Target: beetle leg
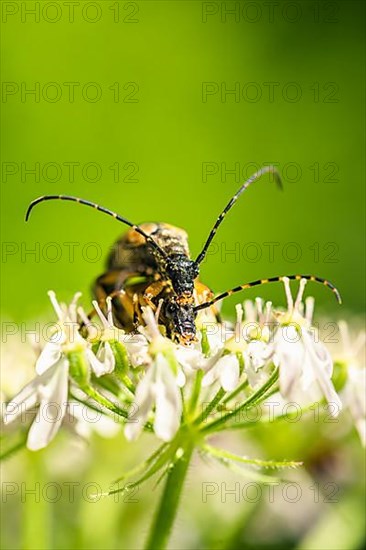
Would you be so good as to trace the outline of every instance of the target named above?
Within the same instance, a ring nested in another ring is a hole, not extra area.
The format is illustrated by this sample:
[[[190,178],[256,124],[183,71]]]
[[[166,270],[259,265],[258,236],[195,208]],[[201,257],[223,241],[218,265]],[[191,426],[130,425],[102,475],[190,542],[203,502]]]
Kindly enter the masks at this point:
[[[215,296],[212,290],[200,281],[196,279],[195,283],[195,298],[198,305],[206,302],[210,300]],[[218,308],[216,304],[211,307],[211,311],[217,323],[221,323],[222,319]]]
[[[143,297],[146,303],[155,311],[156,307],[156,306],[153,301],[154,299],[155,298],[159,296],[163,290],[169,283],[166,281],[159,280],[159,281],[154,282],[148,286],[145,290]]]

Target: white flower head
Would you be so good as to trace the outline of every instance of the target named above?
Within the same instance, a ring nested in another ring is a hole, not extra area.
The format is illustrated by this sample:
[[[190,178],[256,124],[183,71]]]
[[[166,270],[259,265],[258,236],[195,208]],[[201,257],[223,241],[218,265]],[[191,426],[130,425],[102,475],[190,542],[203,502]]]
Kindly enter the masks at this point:
[[[288,302],[288,311],[278,315],[279,325],[274,338],[274,363],[279,366],[279,375],[280,391],[283,397],[294,400],[296,396],[308,396],[310,401],[314,391],[320,392],[328,402],[334,404],[330,412],[335,416],[341,411],[342,404],[335,390],[331,379],[333,371],[333,362],[329,352],[323,343],[319,341],[316,332],[311,329],[311,318],[313,310],[313,300],[306,300],[307,309],[304,317],[302,313],[302,298],[306,282],[305,278],[300,281],[300,287],[295,302],[292,297],[288,278],[284,278],[285,290]]]
[[[178,366],[174,354],[175,345],[160,333],[156,319],[151,308],[145,307],[142,315],[147,326],[141,329],[149,341],[149,349],[151,360],[142,378],[137,387],[134,404],[134,410],[125,428],[125,435],[128,440],[136,439],[145,425],[151,411],[155,404],[155,411],[153,424],[156,435],[164,441],[170,441],[175,435],[179,428],[182,411],[182,399],[179,387],[179,375]]]
[[[257,339],[249,342],[244,354],[245,373],[252,388],[256,388],[264,383],[268,377],[267,369],[265,368],[269,365],[273,355],[273,347],[261,339]]]
[[[255,388],[264,383],[268,376],[265,368],[270,364],[273,354],[273,332],[277,323],[272,308],[272,302],[268,301],[264,304],[260,298],[256,298],[255,303],[250,300],[244,301],[245,320],[244,327],[248,343],[244,350],[244,357],[245,369],[250,385]]]
[[[228,353],[219,358],[214,365],[205,375],[202,381],[202,385],[205,387],[211,385],[217,380],[220,382],[220,386],[226,391],[233,391],[238,386],[240,374],[240,365],[238,357],[235,353]]]
[[[37,376],[18,393],[7,406],[4,422],[9,423],[15,420],[24,412],[38,405],[38,411],[29,431],[27,442],[28,449],[38,450],[46,446],[54,437],[60,428],[66,412],[68,397],[70,358],[73,353],[83,354],[85,366],[99,376],[107,372],[102,362],[97,359],[86,342],[79,334],[79,325],[77,321],[76,305],[81,293],[76,293],[69,306],[59,303],[54,292],[50,291],[49,296],[58,319],[56,329],[42,351],[36,363],[36,370]]]
[[[344,320],[338,323],[340,331],[342,346],[342,350],[336,359],[345,364],[347,371],[347,381],[341,393],[341,398],[345,407],[349,409],[362,443],[366,448],[366,373],[365,354],[366,332],[362,329],[356,337],[352,339],[348,325]]]
[[[145,365],[149,363],[148,346],[148,340],[141,334],[128,334],[123,329],[116,327],[113,320],[112,303],[112,297],[106,297],[107,313],[105,316],[97,301],[93,301],[93,305],[100,321],[101,321],[102,330],[101,334],[98,330],[99,348],[97,352],[98,359],[105,364],[107,369],[109,365],[109,373],[114,370],[116,363],[114,354],[112,348],[114,342],[118,342],[126,351],[130,362],[133,367]],[[81,308],[79,308],[79,312],[83,319],[85,325],[88,326],[89,320]],[[93,338],[94,330],[95,327],[92,324],[89,337]]]
[[[214,356],[214,360],[209,363],[209,368],[203,378],[202,383],[204,387],[211,385],[218,379],[221,387],[226,391],[233,391],[239,383],[240,375],[240,366],[239,355],[242,354],[247,345],[247,343],[243,337],[243,333],[242,329],[243,323],[243,309],[240,304],[236,306],[237,317],[235,327],[231,332],[231,336],[225,341],[225,347],[218,355]]]

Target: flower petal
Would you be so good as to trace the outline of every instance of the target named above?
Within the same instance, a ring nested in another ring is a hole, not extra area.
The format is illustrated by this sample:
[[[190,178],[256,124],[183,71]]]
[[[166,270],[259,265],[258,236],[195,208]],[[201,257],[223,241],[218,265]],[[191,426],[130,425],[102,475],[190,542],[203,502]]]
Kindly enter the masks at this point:
[[[176,378],[176,382],[179,387],[182,388],[185,386],[186,382],[186,376],[182,369],[179,366],[178,371]]]
[[[60,341],[48,341],[37,360],[36,364],[35,369],[38,375],[41,375],[52,366],[60,359],[61,353],[61,348]]]
[[[364,418],[360,418],[356,420],[355,421],[355,425],[362,443],[363,447],[366,447],[366,419]]]
[[[366,418],[366,369],[364,368],[350,366],[348,369],[348,381],[344,393],[344,399],[346,405],[347,403],[352,415],[355,420],[359,419]]]
[[[186,369],[191,369],[200,368],[197,366],[201,363],[203,354],[199,350],[192,347],[184,347],[180,345],[176,347],[175,354],[177,360],[182,367]]]
[[[260,340],[252,340],[248,345],[244,352],[245,361],[247,366],[248,364],[256,371],[265,366],[271,355],[272,351],[269,345],[264,342]]]
[[[127,439],[131,441],[137,438],[141,432],[147,419],[149,413],[152,407],[155,396],[155,385],[154,381],[155,371],[155,366],[153,365],[148,367],[144,376],[137,387],[134,403],[134,409],[126,424],[124,432]]]
[[[36,451],[47,446],[57,433],[61,425],[66,412],[68,393],[68,371],[69,365],[66,358],[62,356],[57,364],[52,377],[39,387],[40,405],[37,415],[28,433],[27,446],[30,450]]]
[[[98,352],[96,357],[92,351],[88,349],[87,352],[88,360],[90,356],[90,362],[92,366],[93,371],[99,376],[113,372],[115,365],[115,359],[110,343],[106,340]],[[98,372],[101,372],[100,365],[101,362],[103,371],[102,374],[99,374],[93,369],[97,368]],[[94,363],[94,357],[98,361],[93,368],[92,360]]]
[[[218,367],[216,363],[204,376],[202,380],[202,387],[206,387],[212,384],[218,379],[219,375],[219,371]]]
[[[121,335],[118,340],[124,345],[127,351],[129,359],[133,367],[137,367],[142,365],[146,365],[150,364],[151,360],[148,351],[148,343],[145,337],[141,334],[129,334],[125,335]]]
[[[323,344],[313,341],[304,330],[303,338],[306,343],[306,348],[309,354],[312,367],[314,371],[316,380],[319,385],[324,396],[328,402],[334,406],[334,408],[330,407],[329,413],[334,417],[336,417],[342,409],[342,403],[334,388],[333,384],[330,377],[333,369],[333,364],[332,359],[328,351]]]
[[[302,372],[302,365],[304,357],[304,348],[302,342],[298,340],[298,335],[295,328],[291,326],[280,327],[275,339],[275,353],[277,357],[279,366],[279,375],[280,391],[283,396],[289,397],[296,383],[300,377]]]
[[[182,411],[182,401],[180,392],[176,380],[168,363],[163,355],[158,354],[157,359],[156,398],[156,406],[154,426],[154,430],[157,436],[164,441],[171,441],[179,428]]]
[[[36,405],[37,401],[37,394],[38,386],[40,383],[40,377],[37,377],[28,384],[9,402],[7,404],[4,417],[4,423],[8,424],[12,422],[17,419],[20,415],[31,409]]]
[[[217,363],[217,368],[219,375],[221,387],[226,391],[233,391],[238,385],[239,381],[239,377],[240,371],[238,357],[234,354],[227,354],[220,358]]]
[[[97,377],[100,377],[113,371],[114,365],[111,365],[111,359],[109,355],[107,361],[103,362],[97,358],[91,349],[87,348],[85,350],[86,357],[89,363],[92,370]],[[111,371],[111,366],[113,367]],[[113,358],[114,361],[114,355]]]

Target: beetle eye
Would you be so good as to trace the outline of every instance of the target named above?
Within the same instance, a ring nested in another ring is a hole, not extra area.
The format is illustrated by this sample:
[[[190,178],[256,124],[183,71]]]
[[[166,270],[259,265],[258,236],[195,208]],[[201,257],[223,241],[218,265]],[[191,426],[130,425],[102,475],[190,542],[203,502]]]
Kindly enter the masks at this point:
[[[176,305],[171,302],[167,304],[166,308],[166,312],[170,314],[174,313],[174,312],[176,309]]]
[[[170,277],[176,272],[176,268],[174,264],[168,264],[166,270],[169,277],[170,275]]]

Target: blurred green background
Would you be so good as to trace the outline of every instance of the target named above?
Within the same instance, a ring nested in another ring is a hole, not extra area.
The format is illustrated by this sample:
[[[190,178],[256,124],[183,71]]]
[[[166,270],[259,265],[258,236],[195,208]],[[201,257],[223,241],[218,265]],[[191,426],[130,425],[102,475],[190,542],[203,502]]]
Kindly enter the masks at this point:
[[[364,87],[362,38],[364,7],[362,2],[310,2],[281,3],[271,9],[264,3],[239,3],[239,18],[224,12],[236,3],[166,2],[102,2],[83,11],[84,2],[74,8],[74,17],[60,1],[60,12],[50,6],[40,13],[39,23],[20,6],[34,7],[32,2],[19,3],[19,12],[6,15],[3,2],[3,49],[2,76],[7,93],[3,96],[3,140],[2,225],[5,253],[3,259],[2,311],[16,321],[28,320],[49,307],[45,291],[51,287],[66,298],[76,290],[83,290],[87,301],[91,281],[103,271],[104,253],[124,228],[101,214],[76,205],[53,203],[40,205],[27,225],[23,217],[29,201],[42,194],[76,194],[115,209],[133,221],[164,220],[188,230],[192,253],[197,254],[213,222],[244,178],[223,173],[236,167],[250,175],[255,165],[276,163],[283,172],[285,191],[281,194],[267,178],[253,186],[227,218],[216,238],[219,252],[211,255],[202,269],[202,278],[217,291],[257,278],[296,272],[316,273],[337,283],[344,297],[345,308],[360,312],[364,305],[364,182]],[[320,304],[338,313],[337,305],[323,288],[311,288]],[[235,82],[240,86],[240,98],[220,93],[235,88]],[[202,88],[208,81],[214,92],[202,101]],[[261,293],[283,298],[278,285]],[[275,243],[273,262],[269,262],[269,241]],[[39,163],[39,177],[25,172]],[[24,94],[25,90],[36,89],[39,85],[39,97]],[[234,248],[238,242],[240,258],[225,251]],[[75,83],[73,104],[69,102],[71,83]],[[70,163],[74,163],[74,182],[70,182]],[[74,262],[70,263],[70,247],[75,246]],[[218,173],[201,177],[205,168]],[[98,92],[101,100],[91,102]],[[62,15],[59,22],[48,22]],[[115,91],[119,84],[119,103]]]
[[[83,197],[116,210],[133,221],[163,220],[188,230],[192,253],[197,254],[218,214],[246,176],[262,165],[276,163],[283,174],[285,192],[280,193],[266,176],[246,193],[225,221],[202,271],[202,279],[216,291],[258,278],[302,272],[329,278],[340,288],[345,304],[339,309],[332,295],[321,287],[311,286],[319,308],[334,318],[361,313],[364,308],[364,147],[364,3],[356,1],[234,2],[167,1],[103,2],[77,2],[72,9],[66,2],[2,2],[2,177],[1,192],[2,264],[1,311],[4,319],[32,325],[33,321],[51,313],[46,291],[52,288],[67,301],[76,290],[82,290],[84,303],[88,307],[90,284],[104,270],[104,255],[124,228],[102,214],[74,204],[56,202],[39,205],[28,224],[23,221],[28,202],[42,194],[69,194]],[[4,541],[5,548],[134,548],[146,530],[155,496],[147,490],[139,504],[117,506],[109,501],[35,505],[30,502],[13,506]],[[197,519],[190,539],[180,522],[174,548],[192,544],[215,548],[255,546],[262,523],[260,511],[236,509],[237,521],[222,504],[213,510],[200,506],[184,519],[204,518],[215,532],[209,533]],[[83,449],[75,467],[75,479],[93,480],[104,487],[147,446],[128,450],[119,436],[106,443],[96,438],[89,450]],[[13,461],[7,479],[47,480],[64,479],[52,462],[68,450],[67,443],[57,442],[37,457],[24,452]],[[263,547],[284,547],[331,548],[342,539],[334,530],[333,506],[329,505],[322,533],[334,532],[334,538],[306,540],[312,521],[286,535],[286,524],[273,541],[262,540]],[[357,487],[358,479],[348,462],[360,460],[357,440],[338,442],[319,434],[348,465],[345,486]],[[258,435],[256,443],[264,454],[283,456],[285,433],[270,445]],[[348,491],[342,506],[355,519],[360,510],[357,492]],[[278,285],[261,289],[261,295],[283,304],[283,289]],[[286,449],[287,458],[302,458],[311,443],[300,438],[299,449]],[[198,473],[199,478],[221,482],[221,473],[212,468],[208,474]],[[243,538],[240,528],[251,516],[252,526]],[[338,548],[358,548],[358,538]],[[187,502],[198,501],[193,484]],[[298,424],[290,434],[297,439],[303,428]],[[223,306],[231,316],[234,299]],[[26,526],[22,536],[18,530],[21,524]],[[269,534],[273,528],[263,520]],[[274,243],[273,258],[268,243]],[[344,459],[345,445],[351,448]]]

